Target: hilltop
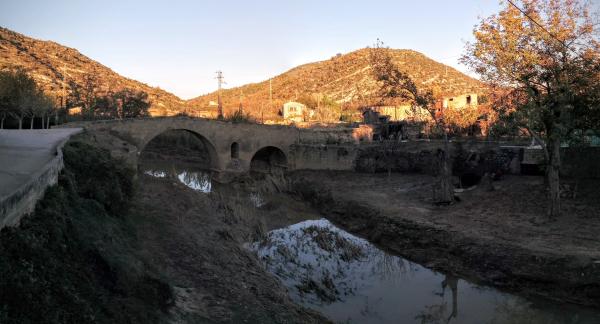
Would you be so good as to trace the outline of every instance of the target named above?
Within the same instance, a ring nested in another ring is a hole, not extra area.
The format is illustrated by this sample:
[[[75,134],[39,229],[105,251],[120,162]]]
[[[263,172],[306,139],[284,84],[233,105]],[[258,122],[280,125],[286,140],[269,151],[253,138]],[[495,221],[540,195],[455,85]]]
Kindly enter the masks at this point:
[[[75,49],[67,47],[51,41],[44,41],[31,38],[5,28],[0,27],[0,70],[22,68],[29,73],[44,90],[48,94],[60,99],[63,93],[63,84],[67,93],[71,91],[71,83],[83,87],[85,75],[95,75],[97,83],[96,93],[101,94],[111,91],[116,91],[127,89],[146,92],[151,102],[150,112],[153,116],[160,115],[173,115],[184,110],[187,102],[168,92],[122,76],[103,65],[87,57]]]
[[[336,101],[352,107],[362,104],[367,104],[376,100],[373,96],[378,87],[372,75],[369,58],[369,48],[365,48],[343,55],[339,54],[327,60],[307,64],[296,67],[284,73],[272,78],[273,106],[269,106],[269,79],[259,83],[250,84],[235,88],[222,90],[222,98],[225,114],[239,108],[241,94],[243,105],[246,111],[254,115],[262,114],[273,116],[284,102],[297,99],[307,95],[324,95]],[[451,67],[435,61],[416,51],[403,49],[388,49],[394,61],[400,68],[408,73],[419,86],[434,89],[440,96],[451,96],[469,93],[480,93],[485,92],[485,87],[481,82],[462,73]],[[187,101],[191,107],[204,108],[211,101],[215,102],[217,98],[217,93],[211,93]]]
[[[122,76],[105,66],[73,49],[54,42],[34,39],[5,28],[0,27],[0,70],[6,69],[23,68],[43,87],[46,92],[59,100],[63,95],[63,85],[67,94],[71,91],[72,85],[83,87],[86,76],[95,75],[97,85],[96,92],[100,95],[113,91],[128,89],[147,92],[151,102],[150,112],[153,116],[172,115],[185,111],[194,114],[202,112],[215,112],[216,92],[211,93],[186,101],[167,91]],[[273,102],[269,101],[269,80],[223,90],[222,97],[225,113],[229,114],[239,108],[241,96],[245,111],[256,117],[263,115],[266,119],[276,117],[280,107],[285,102],[308,96],[326,96],[351,108],[376,102],[374,94],[378,88],[371,72],[368,47],[346,54],[339,54],[327,60],[301,65],[272,78]],[[470,93],[485,93],[485,87],[481,82],[462,73],[453,68],[435,61],[416,51],[403,49],[389,49],[391,55],[398,66],[409,74],[419,86],[435,89],[438,94],[448,96]]]

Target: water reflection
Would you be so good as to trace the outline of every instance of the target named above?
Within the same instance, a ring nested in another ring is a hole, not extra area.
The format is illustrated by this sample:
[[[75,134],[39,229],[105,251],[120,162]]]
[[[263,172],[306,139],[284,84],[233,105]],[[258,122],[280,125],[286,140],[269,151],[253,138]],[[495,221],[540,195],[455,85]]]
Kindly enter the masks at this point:
[[[147,175],[158,178],[174,178],[183,184],[194,190],[204,193],[210,193],[212,190],[212,186],[211,175],[209,171],[199,169],[192,166],[188,166],[181,163],[174,164],[158,163],[145,163],[139,167],[145,175]]]
[[[263,196],[260,192],[252,192],[249,194],[249,198],[252,203],[255,207],[259,208],[265,205],[266,203],[266,201]]]
[[[159,178],[165,178],[167,175],[168,174],[164,171],[163,171],[148,170],[144,171],[144,174]]]
[[[190,172],[184,171],[176,175],[180,182],[193,189],[199,191],[206,193],[210,193],[212,188],[211,178],[209,173],[205,172]]]
[[[275,274],[289,290],[292,300],[323,313],[335,321],[355,323],[600,323],[600,315],[598,311],[573,306],[555,305],[531,301],[486,287],[475,285],[451,275],[440,274],[399,257],[387,254],[365,240],[354,236],[334,226],[326,220],[304,222],[269,232],[266,239],[247,245],[251,250],[255,251],[269,272]],[[459,296],[461,301],[459,310]]]

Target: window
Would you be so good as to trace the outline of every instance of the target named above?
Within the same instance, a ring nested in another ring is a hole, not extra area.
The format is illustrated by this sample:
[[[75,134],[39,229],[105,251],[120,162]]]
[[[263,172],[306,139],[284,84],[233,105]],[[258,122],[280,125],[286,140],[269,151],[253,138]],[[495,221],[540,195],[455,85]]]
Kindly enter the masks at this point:
[[[231,144],[231,158],[234,159],[238,159],[239,157],[239,144],[236,142],[235,142]]]
[[[466,99],[467,105],[471,105],[471,96],[467,96]]]

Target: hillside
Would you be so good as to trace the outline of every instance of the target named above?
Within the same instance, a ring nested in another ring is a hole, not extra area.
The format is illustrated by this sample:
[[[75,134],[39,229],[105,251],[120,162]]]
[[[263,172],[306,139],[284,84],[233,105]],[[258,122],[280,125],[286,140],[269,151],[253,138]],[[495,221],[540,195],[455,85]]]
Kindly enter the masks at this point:
[[[50,41],[37,40],[4,28],[0,27],[0,69],[24,68],[45,90],[49,94],[60,100],[63,95],[63,86],[68,94],[71,90],[71,84],[82,87],[87,76],[95,75],[97,85],[96,92],[101,95],[111,91],[118,91],[125,88],[148,93],[151,103],[150,111],[153,116],[172,115],[185,111],[194,114],[215,114],[216,107],[209,104],[218,100],[215,92],[185,101],[168,92],[122,76],[103,65],[87,57],[76,50]],[[285,102],[309,96],[326,96],[351,109],[378,101],[373,95],[378,88],[372,76],[369,60],[369,49],[361,49],[344,55],[337,55],[328,60],[301,65],[277,76],[272,78],[273,100],[271,105],[269,98],[269,80],[230,89],[224,89],[222,93],[225,113],[230,114],[239,108],[241,95],[244,109],[256,117],[263,115],[266,119],[276,117],[280,107]],[[435,89],[441,96],[484,92],[484,87],[482,83],[450,67],[435,61],[416,51],[390,49],[391,54],[398,66],[409,74],[420,86]]]
[[[33,39],[7,29],[0,27],[0,70],[20,67],[24,69],[43,87],[46,92],[60,100],[63,92],[63,84],[66,88],[67,94],[71,89],[69,84],[74,83],[81,87],[87,74],[96,76],[98,86],[96,90],[100,95],[109,91],[118,91],[125,88],[148,93],[151,103],[150,112],[153,116],[162,115],[172,115],[184,110],[186,106],[185,101],[170,93],[161,89],[149,86],[143,83],[123,77],[109,68],[87,57],[76,50],[50,41],[44,41]]]
[[[222,91],[224,109],[226,114],[239,107],[241,94],[245,110],[255,115],[260,115],[261,111],[267,116],[274,116],[284,102],[308,95],[325,95],[339,102],[344,102],[346,106],[355,107],[364,104],[368,104],[376,101],[373,95],[378,88],[372,76],[369,60],[369,49],[364,48],[344,55],[337,55],[328,60],[302,65],[292,69],[272,79],[273,105],[269,108],[269,80]],[[450,67],[435,61],[416,51],[389,49],[396,64],[405,71],[422,87],[427,87],[433,89],[442,96],[451,96],[468,93],[483,93],[485,88],[482,83]],[[188,100],[191,107],[203,108],[207,106],[210,101],[217,101],[217,96],[215,92]]]

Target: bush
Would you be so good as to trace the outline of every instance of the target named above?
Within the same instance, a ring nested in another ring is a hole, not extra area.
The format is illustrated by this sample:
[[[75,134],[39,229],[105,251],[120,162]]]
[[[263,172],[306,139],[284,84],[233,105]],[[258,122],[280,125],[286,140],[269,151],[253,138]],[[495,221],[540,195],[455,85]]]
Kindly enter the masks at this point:
[[[0,323],[159,323],[163,317],[160,311],[168,307],[172,298],[170,286],[145,267],[135,248],[135,232],[124,216],[133,191],[132,172],[126,168],[122,162],[111,159],[108,152],[94,148],[84,143],[74,142],[66,145],[64,149],[65,171],[60,175],[58,184],[48,189],[43,199],[38,202],[34,213],[24,218],[19,228],[4,228],[0,234]]]
[[[239,109],[232,114],[225,117],[224,120],[225,121],[236,123],[255,123],[255,121],[252,116],[248,113],[245,113]]]

